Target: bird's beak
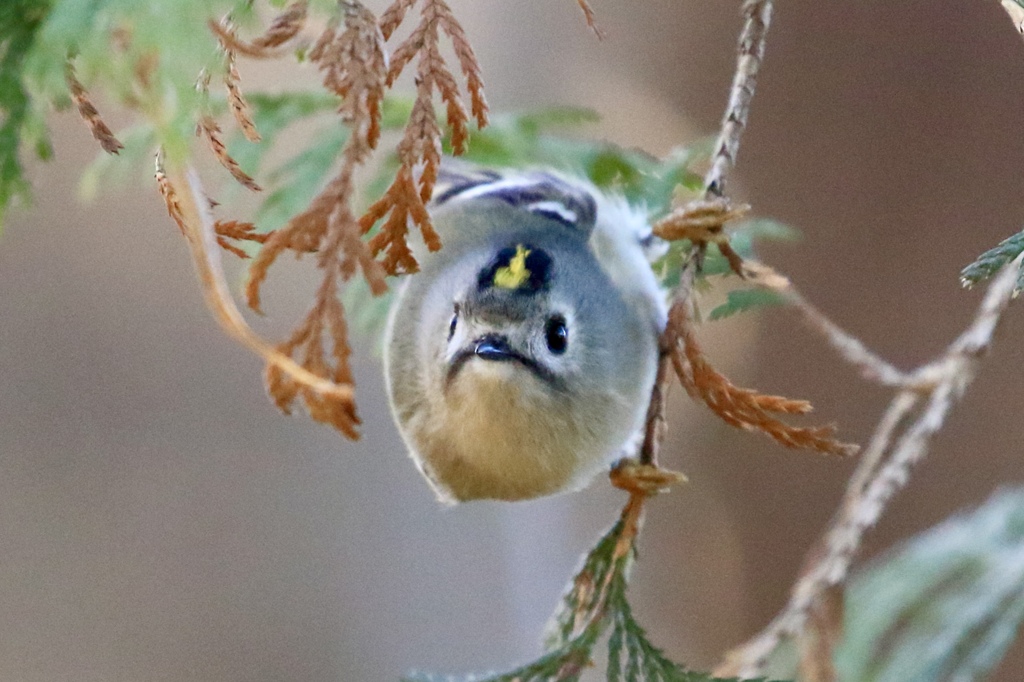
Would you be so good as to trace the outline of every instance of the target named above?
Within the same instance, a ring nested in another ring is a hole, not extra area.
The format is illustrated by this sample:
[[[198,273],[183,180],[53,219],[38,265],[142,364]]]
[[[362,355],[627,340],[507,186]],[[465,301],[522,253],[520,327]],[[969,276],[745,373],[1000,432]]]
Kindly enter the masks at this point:
[[[460,350],[450,362],[446,375],[446,388],[453,381],[462,368],[470,359],[475,357],[485,361],[512,362],[519,364],[542,381],[559,390],[563,388],[562,383],[554,373],[531,358],[515,350],[510,344],[506,336],[490,333],[479,337]]]
[[[478,357],[485,360],[498,361],[506,361],[518,358],[518,354],[513,351],[506,338],[498,335],[489,334],[479,338],[474,342],[473,353]]]

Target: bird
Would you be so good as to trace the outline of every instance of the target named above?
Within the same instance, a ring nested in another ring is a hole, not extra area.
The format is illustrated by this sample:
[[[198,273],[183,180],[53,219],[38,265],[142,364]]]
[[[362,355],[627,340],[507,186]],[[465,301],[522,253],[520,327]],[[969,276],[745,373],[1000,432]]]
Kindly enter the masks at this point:
[[[443,164],[427,211],[443,245],[439,251],[417,253],[420,271],[405,278],[390,309],[384,340],[384,370],[391,412],[410,455],[440,501],[449,504],[482,499],[514,501],[579,490],[620,459],[634,455],[639,446],[659,360],[659,338],[667,322],[666,296],[650,264],[668,247],[653,235],[646,212],[582,179],[545,169],[497,170],[462,164]]]

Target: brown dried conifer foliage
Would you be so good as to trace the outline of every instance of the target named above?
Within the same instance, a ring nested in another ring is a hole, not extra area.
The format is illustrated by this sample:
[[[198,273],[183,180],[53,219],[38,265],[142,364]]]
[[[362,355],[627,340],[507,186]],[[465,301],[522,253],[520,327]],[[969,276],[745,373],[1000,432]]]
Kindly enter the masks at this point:
[[[93,136],[99,143],[103,150],[110,154],[118,154],[120,150],[124,148],[122,144],[103,120],[95,106],[92,102],[88,92],[76,76],[73,66],[69,60],[66,66],[65,78],[72,100],[75,104],[80,116],[89,128]]]
[[[187,228],[182,208],[180,204],[177,192],[167,175],[163,163],[162,150],[156,154],[155,161],[155,171],[154,175],[169,215],[174,221],[181,231],[183,235],[187,235]]]
[[[431,251],[441,247],[426,210],[440,164],[442,131],[432,102],[435,90],[444,102],[454,150],[460,154],[467,142],[470,111],[479,126],[487,124],[487,111],[479,65],[463,31],[446,4],[440,0],[423,0],[420,23],[396,50],[389,69],[385,42],[419,0],[396,0],[379,21],[357,0],[338,0],[339,15],[312,44],[307,57],[322,72],[324,87],[340,97],[339,114],[351,133],[341,153],[339,172],[301,213],[266,238],[264,245],[251,264],[245,299],[259,313],[261,288],[274,261],[288,250],[298,255],[314,253],[324,277],[309,313],[278,349],[314,374],[340,384],[352,384],[344,311],[338,298],[339,285],[361,271],[375,295],[386,290],[385,275],[413,272],[419,269],[407,241],[409,223],[418,227]],[[353,212],[354,175],[379,143],[381,108],[384,92],[418,55],[416,101],[397,150],[401,166],[387,192],[360,218]],[[294,2],[278,15],[264,34],[247,42],[239,39],[229,21],[209,22],[226,53],[225,79],[231,111],[249,140],[259,139],[240,88],[235,54],[258,58],[281,56],[302,31],[308,12],[307,1]],[[314,419],[331,424],[354,439],[358,418],[352,401],[322,395],[273,362],[266,369],[267,388],[275,402],[287,414],[300,395]],[[257,240],[249,224],[223,220],[216,225],[218,244],[243,258],[246,253],[229,240]],[[203,118],[199,128],[222,164],[246,185],[238,167],[226,155],[213,119]],[[449,38],[465,79],[470,103],[468,112],[458,84],[443,58],[439,44],[442,31]],[[363,238],[381,218],[385,220],[379,232],[364,243]]]
[[[255,58],[265,58],[279,55],[274,50],[283,46],[297,36],[304,26],[308,10],[308,0],[300,0],[291,4],[282,12],[273,19],[266,32],[248,42],[239,40],[228,24],[211,21],[209,25],[212,31],[217,35],[226,51]]]
[[[214,118],[208,115],[203,115],[197,124],[196,131],[197,135],[202,135],[206,140],[212,152],[219,162],[232,176],[237,182],[252,191],[258,192],[263,190],[250,175],[244,172],[236,160],[227,152],[227,148],[221,137],[221,128]]]
[[[734,165],[764,51],[764,39],[770,20],[772,0],[748,0],[742,5],[746,20],[739,41],[737,68],[711,165],[704,177],[705,190],[702,198],[684,203],[677,196],[670,213],[655,223],[653,230],[656,235],[669,241],[686,240],[692,244],[692,261],[687,267],[689,279],[679,285],[662,340],[663,363],[670,362],[684,388],[691,397],[704,403],[725,422],[738,428],[761,431],[784,446],[840,455],[857,453],[858,447],[833,439],[834,427],[793,427],[780,420],[777,414],[803,414],[812,410],[809,402],[768,395],[736,386],[709,364],[697,342],[690,315],[692,276],[700,270],[707,247],[714,243],[735,274],[749,282],[777,290],[789,288],[788,281],[764,267],[746,263],[731,246],[724,228],[727,222],[745,216],[750,206],[734,204],[723,194],[727,178]],[[649,412],[648,441],[660,433],[657,422],[661,415],[657,409]],[[645,441],[643,454],[652,450]]]
[[[737,387],[710,365],[696,339],[689,311],[689,300],[679,300],[671,307],[667,331],[671,361],[682,385],[691,398],[703,402],[722,420],[737,428],[760,431],[786,447],[811,450],[834,455],[853,455],[859,450],[856,445],[841,443],[834,438],[835,427],[831,425],[815,427],[793,427],[773,415],[780,414],[800,415],[810,412],[813,406],[807,401],[790,399],[779,396],[762,394],[750,389]]]
[[[219,220],[213,225],[217,244],[225,250],[230,252],[242,259],[249,259],[250,255],[229,240],[242,241],[250,241],[262,244],[269,240],[270,234],[256,232],[257,228],[253,223],[231,220]]]
[[[259,311],[261,286],[276,258],[288,250],[298,253],[317,251],[317,263],[324,276],[310,311],[292,334],[278,349],[318,376],[326,377],[339,384],[352,384],[344,309],[338,299],[339,280],[349,280],[360,268],[375,295],[386,290],[383,270],[361,238],[361,230],[352,206],[355,191],[353,177],[356,170],[368,157],[379,139],[380,108],[387,76],[384,40],[373,14],[357,3],[344,3],[344,28],[331,24],[319,38],[309,56],[324,74],[324,86],[343,97],[340,114],[352,132],[342,151],[341,167],[336,177],[316,196],[308,209],[292,218],[285,227],[271,234],[251,266],[246,293],[249,306]],[[267,388],[278,407],[288,414],[300,394],[313,419],[333,426],[350,438],[358,438],[355,403],[325,397],[302,384],[273,364],[266,368]],[[329,355],[324,346],[325,336],[333,345]]]
[[[730,245],[728,236],[724,231],[725,223],[746,216],[750,209],[748,205],[734,206],[726,199],[712,197],[702,200],[692,201],[680,206],[676,206],[670,213],[656,222],[652,229],[655,235],[668,241],[687,240],[695,245],[698,270],[702,265],[704,254],[709,244],[714,243],[720,252],[727,260],[733,272],[741,277],[745,277],[743,260]]]
[[[419,55],[416,73],[416,96],[411,115],[398,148],[400,167],[393,182],[382,197],[370,207],[360,221],[364,233],[368,233],[378,221],[385,220],[378,231],[367,244],[375,256],[383,252],[382,266],[391,275],[417,272],[418,265],[408,245],[407,236],[410,224],[419,228],[428,249],[434,251],[441,247],[440,239],[430,223],[426,205],[432,194],[440,165],[442,132],[434,107],[433,96],[436,89],[446,107],[446,119],[451,131],[451,143],[454,154],[462,154],[468,139],[468,121],[471,113],[479,128],[487,125],[488,113],[479,64],[461,26],[443,0],[422,0],[421,20],[408,37],[394,50],[387,76],[387,85],[391,86],[411,61]],[[385,39],[389,38],[404,20],[406,13],[420,0],[396,0],[381,16],[380,27]],[[465,79],[470,101],[470,111],[464,104],[461,91],[440,50],[440,32],[448,35]]]
[[[251,142],[258,142],[262,139],[253,120],[250,107],[242,92],[240,84],[240,77],[237,68],[235,51],[225,48],[225,57],[226,65],[224,79],[228,102],[233,116],[246,139]]]

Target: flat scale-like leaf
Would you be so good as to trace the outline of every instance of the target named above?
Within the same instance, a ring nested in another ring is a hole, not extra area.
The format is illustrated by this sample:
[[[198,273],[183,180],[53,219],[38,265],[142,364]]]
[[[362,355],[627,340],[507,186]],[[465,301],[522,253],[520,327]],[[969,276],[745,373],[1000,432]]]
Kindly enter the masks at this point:
[[[837,666],[843,682],[932,682],[980,680],[996,666],[1015,637],[1024,613],[1024,488],[1001,491],[976,511],[955,517],[918,536],[868,568],[854,580],[847,594],[846,635],[837,653]]]

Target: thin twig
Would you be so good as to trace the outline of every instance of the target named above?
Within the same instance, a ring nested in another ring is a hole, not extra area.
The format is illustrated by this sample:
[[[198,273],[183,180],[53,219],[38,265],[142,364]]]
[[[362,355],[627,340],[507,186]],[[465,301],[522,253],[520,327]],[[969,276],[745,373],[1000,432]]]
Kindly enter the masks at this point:
[[[764,264],[754,261],[745,261],[743,266],[746,281],[780,294],[801,313],[809,326],[823,335],[826,339],[844,359],[859,369],[865,378],[887,386],[899,388],[913,388],[920,379],[913,374],[902,371],[869,349],[857,338],[840,327],[804,298],[788,279]]]
[[[665,404],[672,375],[672,356],[679,342],[677,335],[673,327],[669,325],[659,339],[659,360],[655,382],[649,404],[644,433],[644,439],[639,452],[638,459],[641,464],[658,467],[658,454],[665,435]],[[679,284],[673,292],[672,307],[689,304],[696,268],[696,260],[691,258],[683,267]]]
[[[664,239],[688,239],[694,244],[697,269],[701,269],[708,244],[715,243],[735,274],[744,277],[743,260],[732,248],[723,230],[725,223],[745,214],[749,207],[734,205],[725,195],[726,181],[735,164],[742,135],[745,130],[763,56],[772,10],[772,0],[746,0],[743,6],[744,23],[738,45],[738,59],[733,81],[711,164],[704,178],[704,193],[702,198],[676,207],[653,226],[654,233]]]
[[[705,177],[705,199],[724,198],[728,176],[735,164],[741,137],[747,123],[751,103],[756,87],[758,73],[763,59],[766,37],[772,13],[772,0],[746,0],[743,6],[744,23],[739,42],[739,57],[727,105],[716,145],[711,167]]]
[[[799,643],[799,679],[803,682],[835,682],[837,675],[833,653],[842,637],[845,605],[842,586],[834,586],[824,592],[821,598],[813,605],[808,614],[807,636],[802,638]]]
[[[734,164],[756,86],[756,77],[763,57],[773,0],[748,0],[743,8],[745,20],[739,41],[737,66],[712,164],[705,177],[705,195],[703,200],[678,207],[654,226],[655,234],[664,239],[688,239],[696,245],[693,256],[685,265],[680,281],[672,295],[672,308],[689,305],[693,280],[702,265],[704,250],[709,242],[715,242],[734,270],[743,277],[742,260],[731,248],[722,232],[725,222],[745,214],[749,207],[744,206],[734,207],[722,197],[726,179]],[[666,327],[659,341],[659,363],[656,381],[652,391],[640,454],[641,463],[657,466],[657,453],[664,435],[664,402],[668,386],[669,367],[680,343],[680,330],[670,323]]]
[[[181,221],[202,288],[205,301],[217,320],[228,334],[261,357],[270,365],[277,367],[298,382],[323,396],[342,401],[353,400],[353,386],[336,384],[314,374],[274,348],[248,326],[233,300],[224,273],[212,217],[209,212],[206,197],[196,172],[191,168],[184,172],[170,173],[169,184],[175,187],[188,187],[189,191],[177,194],[177,205],[180,211]]]
[[[894,366],[864,346],[861,341],[838,326],[805,299],[795,289],[790,289],[785,295],[788,301],[794,305],[803,315],[805,320],[811,327],[820,332],[839,353],[845,359],[860,370],[865,378],[887,386],[896,387],[906,387],[913,383],[913,377]]]
[[[648,407],[645,423],[644,438],[637,458],[641,464],[658,466],[658,454],[663,441],[666,427],[665,410],[668,389],[671,377],[671,348],[660,347],[659,352],[659,357],[655,381]]]
[[[746,207],[734,207],[722,198],[726,178],[734,164],[755,88],[771,12],[772,0],[750,0],[744,5],[745,23],[740,39],[738,63],[713,162],[706,176],[704,201],[680,206],[655,226],[655,233],[664,238],[688,238],[697,246],[684,266],[679,283],[673,293],[669,321],[659,340],[659,364],[649,404],[638,465],[622,464],[612,472],[612,483],[631,492],[623,517],[635,507],[638,520],[645,498],[672,483],[684,480],[681,474],[663,471],[658,466],[657,456],[665,434],[664,419],[665,400],[672,368],[679,353],[684,329],[672,319],[687,319],[686,307],[690,306],[693,282],[700,269],[707,243],[714,241],[738,274],[742,275],[742,260],[731,248],[722,232],[725,222],[746,212]],[[659,480],[659,475],[672,477],[668,480]],[[580,2],[585,11],[588,5]]]
[[[878,468],[883,462],[889,446],[893,441],[895,433],[902,427],[918,405],[921,397],[916,391],[901,391],[892,400],[877,425],[871,439],[847,485],[844,495],[842,507],[845,508],[855,504],[863,496],[866,486],[877,474]]]
[[[989,348],[1002,315],[1011,300],[1023,255],[1006,267],[992,282],[971,325],[953,342],[942,356],[913,372],[913,388],[902,388],[893,399],[878,425],[864,458],[851,478],[839,512],[808,557],[807,566],[793,587],[790,600],[784,608],[761,633],[728,654],[726,660],[714,671],[717,676],[753,677],[762,673],[766,660],[785,638],[802,635],[807,624],[808,614],[826,591],[845,582],[851,564],[858,552],[865,532],[876,523],[895,494],[907,485],[911,467],[926,457],[931,440],[942,427],[948,414],[975,377],[981,357]],[[908,424],[907,418],[923,397],[925,404]]]
[[[655,233],[666,239],[685,238],[695,245],[674,296],[668,324],[660,341],[659,369],[649,407],[640,467],[647,465],[656,466],[658,448],[664,433],[663,416],[667,363],[672,362],[681,381],[699,394],[695,375],[688,384],[687,362],[692,367],[699,355],[686,325],[693,277],[699,272],[706,246],[713,241],[727,259],[733,271],[742,277],[754,277],[762,284],[789,289],[788,280],[772,272],[751,271],[731,247],[723,231],[725,223],[746,211],[746,206],[734,206],[725,196],[726,181],[736,161],[741,137],[745,128],[764,50],[772,9],[772,0],[747,0],[743,8],[745,20],[739,43],[737,66],[712,164],[705,177],[705,191],[702,200],[679,206],[655,225]],[[774,428],[761,429],[785,443],[795,434],[800,434],[826,451],[850,453],[855,448],[833,441],[829,429],[792,429],[766,414],[762,402],[770,400],[790,408],[782,411],[805,411],[800,403],[737,389],[720,377],[723,395],[748,398],[745,403],[757,407],[758,424],[771,424]],[[716,413],[740,426],[754,426],[754,422],[745,422],[736,418],[736,409],[726,409],[720,406]],[[830,649],[839,632],[835,629],[819,639],[817,649]],[[806,609],[817,601],[811,600],[800,616],[806,620]],[[866,350],[857,357],[867,364]],[[877,372],[887,377],[897,370]],[[827,675],[830,667],[822,666],[823,675]],[[705,400],[713,409],[718,402]],[[847,342],[850,348],[864,350]],[[847,356],[857,355],[848,349]],[[784,433],[788,438],[777,438]]]

